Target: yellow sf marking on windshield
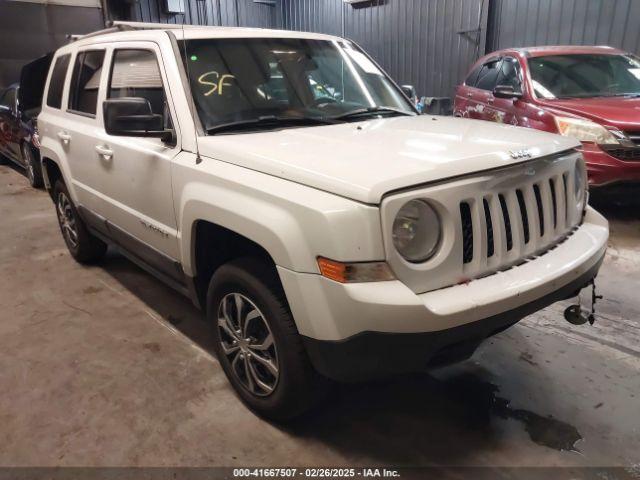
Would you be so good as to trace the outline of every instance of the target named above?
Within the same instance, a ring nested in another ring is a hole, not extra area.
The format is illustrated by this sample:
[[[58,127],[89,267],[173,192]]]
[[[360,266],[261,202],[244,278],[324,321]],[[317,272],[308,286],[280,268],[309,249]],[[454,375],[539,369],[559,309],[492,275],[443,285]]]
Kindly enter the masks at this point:
[[[227,87],[231,86],[231,83],[225,83],[225,80],[230,79],[235,79],[234,75],[228,74],[224,74],[220,76],[217,71],[211,71],[203,74],[198,78],[198,82],[202,85],[211,86],[210,90],[204,93],[204,96],[209,96],[217,91],[218,95],[223,95],[223,87],[227,86]],[[217,79],[219,79],[214,82],[205,80],[205,77],[209,76],[214,74]]]

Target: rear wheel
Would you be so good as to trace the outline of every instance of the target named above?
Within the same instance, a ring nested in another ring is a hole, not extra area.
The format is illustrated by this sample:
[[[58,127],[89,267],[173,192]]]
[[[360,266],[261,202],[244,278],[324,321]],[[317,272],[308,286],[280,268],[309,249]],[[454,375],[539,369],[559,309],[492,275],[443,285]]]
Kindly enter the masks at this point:
[[[214,328],[214,348],[225,373],[237,393],[246,404],[260,415],[277,420],[286,420],[299,415],[310,409],[325,396],[330,383],[316,372],[311,365],[297,330],[282,288],[274,268],[257,259],[245,258],[233,261],[219,268],[211,279],[207,300],[207,315]]]
[[[41,168],[36,156],[31,148],[26,142],[21,145],[21,151],[25,168],[30,185],[35,188],[42,188],[43,184],[43,180]]]
[[[76,261],[83,263],[92,263],[101,259],[104,255],[107,249],[106,243],[91,234],[80,217],[72,201],[65,184],[61,180],[57,180],[54,187],[54,200],[60,229],[69,251]]]

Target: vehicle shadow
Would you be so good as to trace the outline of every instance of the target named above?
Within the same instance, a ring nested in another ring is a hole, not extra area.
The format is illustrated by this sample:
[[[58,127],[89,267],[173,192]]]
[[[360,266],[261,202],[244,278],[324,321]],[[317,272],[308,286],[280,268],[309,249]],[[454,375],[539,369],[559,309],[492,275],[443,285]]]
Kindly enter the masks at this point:
[[[320,443],[350,459],[362,459],[361,464],[373,463],[403,465],[448,464],[464,464],[471,455],[480,455],[500,442],[504,433],[498,419],[514,418],[519,421],[535,419],[535,413],[510,409],[508,400],[497,397],[498,387],[491,382],[491,373],[474,361],[469,361],[443,371],[447,374],[414,374],[380,381],[357,384],[335,384],[327,399],[312,412],[290,423],[272,425],[289,435]],[[192,305],[190,301],[143,271],[116,252],[110,251],[101,267],[118,282],[161,316],[163,321],[171,325],[203,349],[213,355],[211,330],[204,319],[204,315]]]

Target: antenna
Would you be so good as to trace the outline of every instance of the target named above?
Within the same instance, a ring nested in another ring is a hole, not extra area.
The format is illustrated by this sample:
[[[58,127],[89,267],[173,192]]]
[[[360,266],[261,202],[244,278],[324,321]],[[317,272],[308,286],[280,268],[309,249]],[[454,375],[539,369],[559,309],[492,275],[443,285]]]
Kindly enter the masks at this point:
[[[181,26],[183,49],[184,60],[186,67],[187,78],[190,88],[191,86],[191,81],[189,63],[189,58],[187,54],[187,44],[185,36],[184,29],[186,17],[186,8],[185,1],[181,0],[184,12],[183,16],[183,20]],[[199,164],[203,161],[200,155],[198,139],[198,132],[194,130],[194,135],[196,151],[196,164]],[[191,111],[196,115],[196,108],[194,99],[192,91],[189,96],[190,96],[191,106]]]

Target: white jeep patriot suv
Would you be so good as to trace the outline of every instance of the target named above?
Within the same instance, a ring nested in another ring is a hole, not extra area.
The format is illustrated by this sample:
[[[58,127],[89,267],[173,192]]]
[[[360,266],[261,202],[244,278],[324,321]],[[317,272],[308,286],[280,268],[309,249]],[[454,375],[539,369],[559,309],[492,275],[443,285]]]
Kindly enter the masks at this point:
[[[237,28],[214,28],[121,24],[79,39],[57,51],[48,76],[39,125],[43,170],[66,244],[78,262],[96,262],[110,245],[202,306],[214,330],[216,354],[238,396],[259,413],[276,419],[299,415],[321,397],[330,379],[346,381],[420,370],[467,358],[484,339],[509,327],[528,314],[575,294],[596,276],[608,239],[608,222],[587,205],[586,174],[577,141],[537,131],[472,120],[418,115],[396,84],[356,44],[338,37],[309,33]]]

